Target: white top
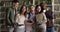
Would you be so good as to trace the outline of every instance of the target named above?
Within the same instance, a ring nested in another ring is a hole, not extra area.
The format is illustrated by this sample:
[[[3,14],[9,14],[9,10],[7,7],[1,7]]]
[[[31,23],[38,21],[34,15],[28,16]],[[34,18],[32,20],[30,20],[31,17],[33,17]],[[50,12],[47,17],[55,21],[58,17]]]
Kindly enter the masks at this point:
[[[18,14],[16,18],[16,24],[17,22],[20,26],[20,24],[24,24],[25,18],[25,16],[23,15]]]
[[[47,17],[46,19],[45,13],[41,13],[43,14],[37,14],[36,16],[36,20],[40,22],[38,23],[46,23],[47,21]]]

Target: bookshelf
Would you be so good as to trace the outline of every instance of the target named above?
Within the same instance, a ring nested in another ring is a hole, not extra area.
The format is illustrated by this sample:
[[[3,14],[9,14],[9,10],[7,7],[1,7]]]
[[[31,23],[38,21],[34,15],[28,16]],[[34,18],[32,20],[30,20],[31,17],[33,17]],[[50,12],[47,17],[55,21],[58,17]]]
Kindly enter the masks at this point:
[[[8,6],[11,7],[7,2],[9,1],[1,1],[0,4],[1,4],[0,7],[0,32],[4,32],[2,31],[7,32],[6,25],[6,13]]]
[[[54,20],[55,22],[55,24],[59,24],[60,25],[60,0],[52,0],[52,8],[54,9],[51,9],[55,12],[56,16],[56,19]],[[60,26],[59,26],[58,26],[56,31],[59,31],[60,32],[59,29],[60,31]]]
[[[53,5],[52,4],[53,8],[53,9],[56,15],[56,19],[54,20],[60,19],[60,0],[54,0],[52,1]]]

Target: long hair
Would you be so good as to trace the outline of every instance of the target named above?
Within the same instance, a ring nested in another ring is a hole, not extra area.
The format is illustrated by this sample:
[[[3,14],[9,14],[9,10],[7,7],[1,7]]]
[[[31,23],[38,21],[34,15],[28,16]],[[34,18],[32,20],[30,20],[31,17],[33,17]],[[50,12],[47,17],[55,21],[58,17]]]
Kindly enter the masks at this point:
[[[35,12],[37,12],[37,8],[41,5],[36,5],[35,10]]]
[[[26,12],[25,10],[24,15],[26,15],[27,9],[27,7],[24,5],[22,5],[20,9],[19,14],[22,14],[23,11],[22,10],[24,6],[26,7]]]
[[[40,3],[41,9],[41,13],[42,13],[44,9],[42,4],[45,4],[43,3],[44,2]]]

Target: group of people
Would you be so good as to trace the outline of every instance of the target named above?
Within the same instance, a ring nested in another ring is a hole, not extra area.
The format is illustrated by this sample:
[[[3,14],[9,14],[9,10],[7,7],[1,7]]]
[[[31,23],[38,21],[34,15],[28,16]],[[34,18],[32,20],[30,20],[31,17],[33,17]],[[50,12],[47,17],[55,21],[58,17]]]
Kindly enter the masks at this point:
[[[21,6],[20,11],[18,7],[19,3],[17,0],[15,1],[16,0],[12,1],[13,3],[11,4],[13,4],[11,8],[9,8],[7,15],[7,23],[8,25],[6,26],[9,26],[9,30],[8,28],[9,32],[54,32],[54,25],[53,27],[54,23],[53,20],[55,17],[54,18],[55,15],[52,11],[48,10],[45,4],[46,3],[40,3],[40,5],[35,5],[37,6],[31,5],[29,7],[29,11],[27,13],[27,7],[24,5]]]

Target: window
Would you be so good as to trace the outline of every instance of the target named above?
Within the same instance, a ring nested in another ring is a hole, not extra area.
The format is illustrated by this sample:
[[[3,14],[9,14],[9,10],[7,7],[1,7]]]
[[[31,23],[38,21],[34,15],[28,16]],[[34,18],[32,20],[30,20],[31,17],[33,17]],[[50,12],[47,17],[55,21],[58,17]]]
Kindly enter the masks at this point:
[[[60,0],[54,0],[54,4],[60,4]]]
[[[60,0],[54,0],[54,10],[56,14],[57,18],[60,18]]]
[[[54,5],[54,11],[60,11],[60,5]]]
[[[59,20],[60,22],[59,18],[60,20],[60,0],[54,0],[52,2],[53,4],[53,8],[56,15],[56,19],[55,20],[57,21],[54,21],[58,24],[60,23]],[[57,22],[58,22],[59,23],[57,23]]]

